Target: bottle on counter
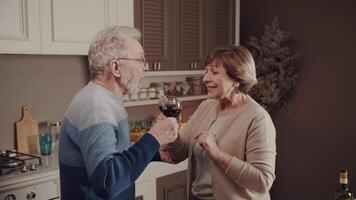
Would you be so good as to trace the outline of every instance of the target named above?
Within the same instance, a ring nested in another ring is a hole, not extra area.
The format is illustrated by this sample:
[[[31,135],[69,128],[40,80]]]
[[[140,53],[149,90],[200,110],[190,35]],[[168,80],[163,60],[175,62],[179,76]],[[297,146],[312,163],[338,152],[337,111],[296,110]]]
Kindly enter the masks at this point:
[[[348,188],[348,175],[347,170],[343,169],[340,171],[339,184],[340,182],[340,187],[335,191],[334,196],[334,200],[354,200],[354,196],[350,190]]]

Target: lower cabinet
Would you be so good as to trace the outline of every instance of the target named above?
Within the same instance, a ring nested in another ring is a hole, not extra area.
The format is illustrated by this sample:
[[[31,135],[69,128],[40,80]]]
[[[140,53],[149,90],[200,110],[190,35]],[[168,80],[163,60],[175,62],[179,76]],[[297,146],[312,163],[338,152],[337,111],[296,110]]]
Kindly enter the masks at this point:
[[[136,193],[135,194],[135,200],[145,200],[149,199],[150,195],[151,197],[150,183],[149,181],[147,182],[136,183],[135,186]]]
[[[60,189],[59,176],[58,171],[54,171],[47,175],[40,175],[37,177],[32,177],[31,179],[27,179],[17,180],[10,183],[10,182],[6,185],[0,188],[0,200],[6,200],[19,199],[23,200],[28,199],[44,200],[53,199],[60,199]]]
[[[187,178],[186,180],[187,174],[187,170],[185,170],[176,173],[157,178],[156,183],[157,200],[184,200],[188,199],[187,196]]]
[[[170,164],[158,162],[151,162],[148,166],[136,181],[135,186],[136,187],[135,200],[169,200],[167,199],[173,200],[177,199],[182,200],[186,200],[186,180],[187,160],[186,160],[178,164]]]

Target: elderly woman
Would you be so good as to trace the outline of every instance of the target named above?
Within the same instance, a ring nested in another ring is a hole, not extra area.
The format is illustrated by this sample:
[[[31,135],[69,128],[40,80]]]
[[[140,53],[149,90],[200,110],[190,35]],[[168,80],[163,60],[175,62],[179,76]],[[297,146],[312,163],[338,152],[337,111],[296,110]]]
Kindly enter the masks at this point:
[[[188,158],[188,191],[190,199],[201,199],[232,200],[251,199],[266,200],[270,199],[269,191],[275,178],[275,160],[276,156],[275,129],[269,114],[246,93],[257,83],[254,61],[250,52],[242,46],[232,46],[211,49],[205,60],[205,73],[203,81],[207,89],[208,100],[203,101],[184,127],[179,133],[178,137],[173,143],[169,144],[167,149],[170,157],[166,158],[167,152],[161,150],[161,157],[169,161],[179,162]]]

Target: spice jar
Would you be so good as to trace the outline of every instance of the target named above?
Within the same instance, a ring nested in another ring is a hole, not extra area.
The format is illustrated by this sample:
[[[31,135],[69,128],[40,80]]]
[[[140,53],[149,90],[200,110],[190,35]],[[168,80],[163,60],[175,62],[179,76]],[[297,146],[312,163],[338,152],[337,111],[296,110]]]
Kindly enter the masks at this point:
[[[174,82],[169,82],[168,85],[168,93],[167,91],[168,95],[177,96],[176,83]]]
[[[191,86],[192,94],[195,95],[200,95],[202,91],[200,90],[202,90],[201,87],[201,78],[199,77],[192,77],[191,82]]]
[[[183,81],[181,87],[181,92],[182,96],[188,96],[190,91],[190,86],[188,82],[187,81]]]
[[[150,89],[149,87],[147,91],[148,93],[148,97],[149,99],[153,99],[157,98],[157,92],[156,88],[152,87]]]
[[[147,89],[146,88],[142,88],[139,93],[139,99],[142,100],[146,100],[147,98]]]
[[[132,101],[134,101],[138,100],[138,93],[137,92],[134,92],[130,93],[130,100]]]

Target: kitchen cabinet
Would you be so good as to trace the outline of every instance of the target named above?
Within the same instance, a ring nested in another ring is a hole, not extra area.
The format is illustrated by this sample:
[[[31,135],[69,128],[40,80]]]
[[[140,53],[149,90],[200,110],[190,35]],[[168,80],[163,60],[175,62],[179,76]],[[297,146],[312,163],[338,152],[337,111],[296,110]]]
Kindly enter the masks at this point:
[[[23,0],[1,0],[0,3],[0,53],[24,53],[28,54],[33,53],[40,53],[40,32],[39,11],[40,7],[39,4],[39,0],[33,0],[29,1]]]
[[[182,191],[181,188],[184,187],[186,188],[186,176],[185,176],[188,163],[186,160],[178,164],[171,164],[160,162],[152,162],[148,165],[144,171],[136,181],[135,184],[136,189],[135,194],[135,198],[138,200],[157,200],[162,195],[162,191],[165,187],[162,186],[162,180],[166,183],[168,179],[170,180],[177,178],[177,174],[179,174],[179,185],[179,189],[173,191]],[[172,182],[168,182],[168,183],[172,185]]]
[[[59,54],[82,55],[87,55],[89,46],[92,38],[96,32],[110,25],[122,25],[133,26],[133,4],[132,0],[105,0],[101,1],[93,0],[79,0],[75,1],[67,0],[46,0],[41,2],[41,54]]]
[[[135,27],[142,31],[142,44],[145,51],[145,55],[149,65],[150,70],[155,69],[165,70],[169,70],[174,64],[173,57],[173,47],[174,43],[173,38],[173,0],[134,0],[135,18]]]
[[[74,55],[87,55],[91,40],[95,33],[108,26],[113,25],[122,25],[133,26],[133,0],[105,0],[101,1],[93,0],[79,0],[75,1],[65,0],[33,0],[29,1],[23,0],[2,0],[0,3],[0,53],[18,53],[41,54]]]
[[[236,21],[236,17],[234,17],[239,15],[237,11],[239,7],[239,1],[235,0],[212,0],[212,13],[213,19],[210,21],[212,22],[210,28],[212,35],[210,36],[213,43],[211,47],[213,47],[225,45],[229,45],[237,43],[235,40],[236,30],[235,26],[237,26]]]
[[[177,172],[169,175],[157,178],[157,200],[177,200],[188,199],[187,196],[188,196],[187,191],[187,170]]]
[[[208,29],[209,0],[202,1],[200,0],[181,0],[177,1],[174,1],[175,5],[175,16],[176,16],[174,36],[175,45],[176,49],[174,49],[175,55],[175,69],[179,70],[194,69],[201,68],[203,60],[208,48],[206,41],[207,41]]]
[[[234,44],[236,36],[236,18],[239,13],[235,11],[239,8],[238,0],[206,0],[202,1],[198,0],[134,0],[135,16],[135,27],[142,31],[143,36],[142,42],[149,64],[150,70],[182,70],[203,69],[203,60],[208,50],[216,46]]]

